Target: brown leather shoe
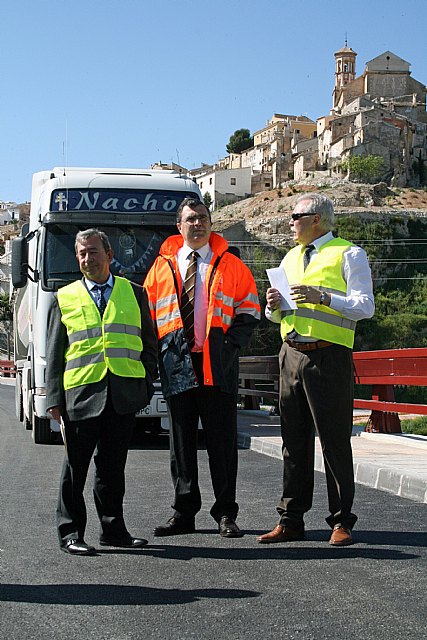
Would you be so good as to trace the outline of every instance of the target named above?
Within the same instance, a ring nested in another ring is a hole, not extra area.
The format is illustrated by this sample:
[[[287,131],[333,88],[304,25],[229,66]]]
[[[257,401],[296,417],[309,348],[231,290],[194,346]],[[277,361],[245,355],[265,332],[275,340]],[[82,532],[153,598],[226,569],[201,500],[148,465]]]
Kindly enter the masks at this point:
[[[277,524],[275,528],[271,531],[258,537],[257,540],[260,543],[268,544],[273,543],[288,542],[302,540],[304,539],[304,529],[298,530],[290,528],[280,524]]]
[[[353,544],[353,542],[351,530],[339,524],[334,526],[332,534],[329,543],[335,546],[347,546]]]

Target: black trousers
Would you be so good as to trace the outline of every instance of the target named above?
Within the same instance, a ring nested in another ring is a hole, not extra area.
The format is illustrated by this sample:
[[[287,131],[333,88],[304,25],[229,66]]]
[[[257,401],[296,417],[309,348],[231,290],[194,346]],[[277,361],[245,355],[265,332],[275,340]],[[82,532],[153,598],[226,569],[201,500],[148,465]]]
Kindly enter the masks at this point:
[[[198,462],[197,457],[198,425],[200,417],[204,433],[215,500],[210,512],[213,518],[218,522],[224,514],[235,519],[238,512],[238,506],[236,500],[236,484],[238,460],[237,447],[237,395],[223,392],[217,387],[200,385],[199,387],[170,397],[168,401],[172,422],[170,432],[171,475],[175,491],[174,505],[175,515],[192,520],[201,507],[201,497],[198,479]],[[200,365],[196,358],[195,364],[196,372]]]
[[[73,538],[83,539],[87,521],[87,513],[83,493],[90,462],[94,453],[95,472],[93,493],[102,533],[109,537],[122,538],[128,535],[123,516],[123,500],[125,492],[125,467],[128,450],[134,427],[135,419],[134,414],[119,415],[115,411],[109,398],[102,413],[97,417],[79,421],[66,421],[65,426],[67,449],[62,470],[57,508],[57,527],[61,545]]]
[[[351,350],[338,344],[312,351],[300,352],[284,343],[279,356],[280,368],[280,407],[284,465],[283,474],[283,495],[277,507],[281,523],[297,529],[303,527],[303,516],[312,506],[314,479],[314,440],[316,431],[321,443],[325,467],[330,515],[325,519],[329,525],[341,524],[351,529],[358,518],[352,513],[354,494],[354,479],[351,440],[353,413],[353,363]]]

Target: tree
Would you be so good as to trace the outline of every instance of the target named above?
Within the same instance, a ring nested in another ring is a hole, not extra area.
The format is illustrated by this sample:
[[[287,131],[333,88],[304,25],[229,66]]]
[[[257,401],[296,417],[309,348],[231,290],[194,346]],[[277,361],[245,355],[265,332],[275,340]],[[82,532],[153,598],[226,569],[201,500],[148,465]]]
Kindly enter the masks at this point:
[[[209,211],[212,204],[212,198],[209,192],[207,190],[203,196],[203,200],[204,204]]]
[[[350,177],[352,177],[359,182],[369,182],[374,179],[378,179],[380,176],[380,172],[384,163],[384,159],[380,156],[372,155],[353,155],[344,160],[341,166],[343,170],[348,171]]]
[[[226,146],[227,153],[240,153],[245,150],[253,146],[253,137],[251,137],[249,129],[241,128],[243,129],[236,130],[230,138],[229,142]]]
[[[12,305],[9,299],[9,294],[0,294],[0,321],[11,321],[13,316],[13,312]]]

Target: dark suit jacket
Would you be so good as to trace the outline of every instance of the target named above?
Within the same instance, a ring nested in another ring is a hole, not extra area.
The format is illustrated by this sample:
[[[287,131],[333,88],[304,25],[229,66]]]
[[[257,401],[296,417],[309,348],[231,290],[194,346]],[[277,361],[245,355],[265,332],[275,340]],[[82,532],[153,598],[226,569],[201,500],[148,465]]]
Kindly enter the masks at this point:
[[[47,408],[58,406],[65,408],[65,417],[72,421],[88,419],[100,415],[106,404],[108,391],[110,391],[113,407],[118,414],[126,414],[133,413],[147,405],[151,398],[154,390],[152,383],[157,376],[157,339],[148,306],[147,296],[144,289],[140,286],[131,282],[132,287],[141,312],[142,337],[143,349],[141,353],[141,360],[146,370],[146,378],[133,378],[117,376],[108,371],[104,379],[99,382],[81,386],[65,391],[63,387],[63,376],[65,360],[65,353],[68,343],[66,329],[61,320],[61,314],[56,295],[54,296],[48,317],[48,331],[46,380]]]

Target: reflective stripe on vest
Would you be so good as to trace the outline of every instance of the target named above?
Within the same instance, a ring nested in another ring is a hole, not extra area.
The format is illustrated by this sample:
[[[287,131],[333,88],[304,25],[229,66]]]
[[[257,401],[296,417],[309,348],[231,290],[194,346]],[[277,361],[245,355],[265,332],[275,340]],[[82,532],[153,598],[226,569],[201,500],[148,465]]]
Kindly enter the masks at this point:
[[[304,246],[298,246],[292,249],[285,258],[284,267],[290,285],[300,283],[318,288],[329,293],[336,293],[346,296],[347,286],[342,274],[342,264],[343,254],[352,244],[340,238],[335,238],[320,248],[317,256],[309,264],[304,272],[303,263]],[[353,347],[356,322],[346,318],[340,313],[325,305],[301,304],[297,310],[282,313],[281,332],[283,340],[293,329],[300,335],[328,341],[351,348]]]
[[[145,370],[140,358],[143,347],[141,337],[141,322],[140,309],[131,285],[127,279],[115,277],[113,289],[102,319],[96,305],[82,281],[77,281],[60,289],[57,294],[61,315],[61,319],[67,330],[69,344],[65,354],[64,389],[69,389],[83,385],[97,382],[104,378],[108,370],[121,377],[145,378]]]

